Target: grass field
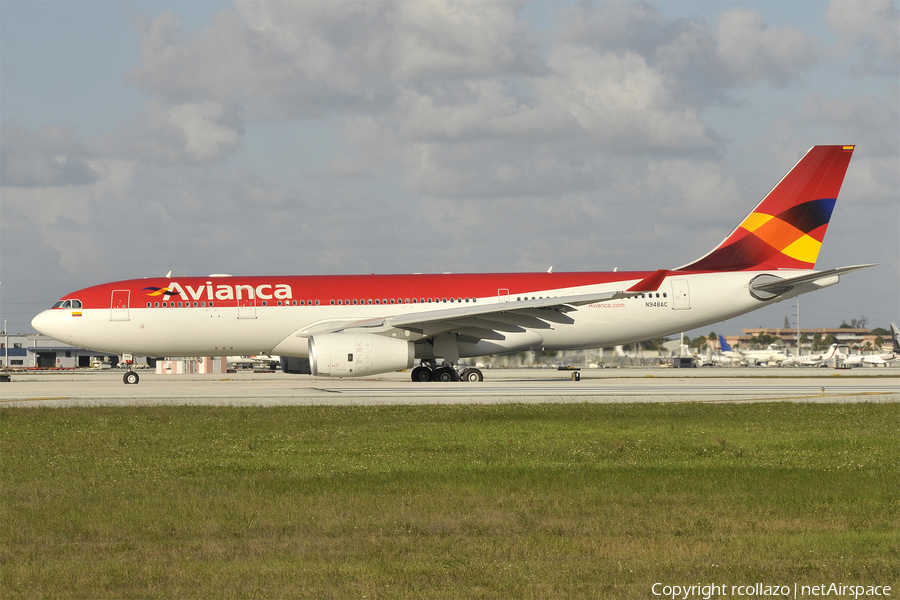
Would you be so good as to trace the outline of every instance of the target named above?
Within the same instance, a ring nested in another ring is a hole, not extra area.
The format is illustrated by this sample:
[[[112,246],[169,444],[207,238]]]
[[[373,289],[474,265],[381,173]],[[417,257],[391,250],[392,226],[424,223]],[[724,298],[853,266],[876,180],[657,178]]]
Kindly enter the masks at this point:
[[[0,501],[0,593],[1,598],[648,598],[653,584],[877,584],[900,584],[900,404],[772,404],[728,405],[668,404],[250,408],[196,407],[0,409],[2,485]]]

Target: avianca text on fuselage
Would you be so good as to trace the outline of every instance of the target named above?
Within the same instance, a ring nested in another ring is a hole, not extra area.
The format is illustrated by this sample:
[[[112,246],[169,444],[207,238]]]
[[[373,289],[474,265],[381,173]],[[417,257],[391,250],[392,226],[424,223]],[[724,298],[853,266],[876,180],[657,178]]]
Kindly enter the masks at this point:
[[[177,297],[183,302],[202,301],[219,301],[226,302],[226,307],[228,301],[237,302],[244,300],[268,300],[273,299],[287,301],[293,300],[291,285],[284,283],[239,284],[231,284],[215,282],[209,280],[196,286],[186,283],[182,285],[176,281],[171,281],[166,287],[146,287],[142,290],[150,297],[161,297],[170,301]]]
[[[660,337],[704,326],[838,283],[840,276],[871,264],[815,271],[815,264],[855,146],[813,146],[719,245],[693,262],[677,268],[630,272],[383,275],[159,278],[103,284],[73,292],[33,319],[34,328],[50,337],[90,349],[147,356],[204,356],[265,354],[281,356],[283,372],[335,377],[356,377],[411,368],[413,381],[481,380],[482,372],[471,368],[458,373],[454,367],[459,359],[527,350],[563,350],[608,347]],[[137,373],[128,372],[125,383],[137,383]]]

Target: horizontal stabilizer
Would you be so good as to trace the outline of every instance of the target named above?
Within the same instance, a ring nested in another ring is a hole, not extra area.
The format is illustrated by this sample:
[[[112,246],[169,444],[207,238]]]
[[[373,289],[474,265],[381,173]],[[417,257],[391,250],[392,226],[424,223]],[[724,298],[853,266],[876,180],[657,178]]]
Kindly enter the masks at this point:
[[[847,266],[826,271],[816,272],[796,277],[785,279],[768,280],[764,282],[757,283],[755,282],[751,284],[751,291],[760,291],[778,294],[788,290],[793,287],[800,285],[811,283],[824,279],[840,275],[869,267],[876,266],[876,264],[865,264],[863,265]]]

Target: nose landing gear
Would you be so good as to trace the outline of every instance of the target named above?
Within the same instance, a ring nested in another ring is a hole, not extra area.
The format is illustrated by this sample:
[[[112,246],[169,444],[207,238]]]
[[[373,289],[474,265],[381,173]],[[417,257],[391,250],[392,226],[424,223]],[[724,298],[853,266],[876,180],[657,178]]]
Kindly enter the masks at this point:
[[[133,369],[133,355],[129,354],[123,354],[122,359],[125,364],[126,371],[123,377],[123,382],[126,384],[138,384],[140,379],[138,374]]]

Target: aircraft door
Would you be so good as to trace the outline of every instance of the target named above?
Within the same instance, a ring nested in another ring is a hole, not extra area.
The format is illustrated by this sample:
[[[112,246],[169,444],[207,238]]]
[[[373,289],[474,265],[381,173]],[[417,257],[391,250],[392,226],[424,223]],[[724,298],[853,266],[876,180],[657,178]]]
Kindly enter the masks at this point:
[[[504,288],[502,289],[498,289],[498,298],[499,302],[509,302],[509,289]]]
[[[110,321],[125,321],[130,320],[129,313],[129,308],[130,290],[113,290],[111,300],[111,310]]]
[[[256,303],[255,294],[251,294],[249,298],[238,298],[238,319],[256,319]]]
[[[690,309],[690,301],[688,281],[685,279],[671,279],[673,295],[673,310],[685,310]]]

